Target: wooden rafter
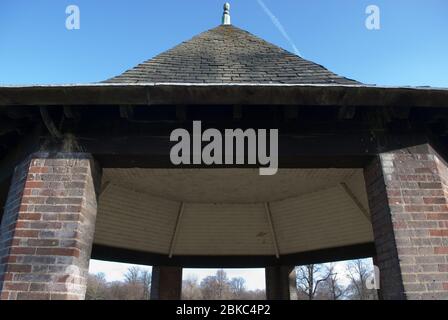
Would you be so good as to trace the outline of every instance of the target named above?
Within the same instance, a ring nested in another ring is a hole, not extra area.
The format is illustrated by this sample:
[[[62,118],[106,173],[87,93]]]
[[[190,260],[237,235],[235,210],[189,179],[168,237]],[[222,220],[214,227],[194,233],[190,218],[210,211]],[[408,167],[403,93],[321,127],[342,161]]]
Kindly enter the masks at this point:
[[[280,258],[279,246],[278,245],[277,238],[275,230],[273,223],[271,210],[270,205],[267,201],[266,203],[264,203],[265,210],[268,221],[269,226],[273,243],[274,247],[275,254],[276,258]]]
[[[175,226],[170,244],[169,251],[169,258],[172,258],[174,251],[177,238],[179,231],[182,218],[184,211],[185,206],[184,202],[181,202],[178,213],[176,221]]]
[[[359,200],[354,194],[345,182],[341,182],[339,185],[344,191],[351,200],[358,208],[369,222],[371,222],[371,217],[369,212],[362,204]]]

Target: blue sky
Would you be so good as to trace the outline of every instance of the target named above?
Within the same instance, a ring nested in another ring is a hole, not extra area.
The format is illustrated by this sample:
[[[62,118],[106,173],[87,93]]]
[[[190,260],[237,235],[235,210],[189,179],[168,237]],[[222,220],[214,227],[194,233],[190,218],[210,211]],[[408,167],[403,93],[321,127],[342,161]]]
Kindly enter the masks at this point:
[[[223,0],[157,1],[139,0],[0,0],[0,84],[31,84],[84,83],[105,80],[184,41],[201,32],[217,26],[221,20]],[[275,0],[262,0],[265,5],[275,17],[289,37],[289,42],[257,0],[233,0],[231,4],[232,23],[288,50],[293,51],[292,43],[297,47],[303,57],[323,65],[336,73],[370,84],[448,87],[448,1],[444,0]],[[105,271],[111,280],[117,280],[127,266],[112,264],[107,265],[93,260],[91,268],[92,272]],[[66,7],[73,4],[81,9],[81,30],[66,30]],[[365,27],[366,7],[373,4],[380,8],[381,30],[369,30]],[[249,288],[264,288],[263,270],[258,270],[247,276]],[[198,274],[199,278],[215,270],[191,270],[186,274]],[[246,270],[236,270],[230,275],[245,274]]]
[[[164,1],[132,0],[2,0],[0,4],[0,84],[73,83],[100,81],[113,76],[203,31],[218,25],[221,19],[223,0]],[[280,22],[303,57],[322,64],[334,72],[371,84],[392,85],[424,85],[448,87],[448,18],[448,0],[317,0],[311,1],[289,0],[280,1],[262,0]],[[291,44],[285,39],[262,8],[257,0],[233,0],[231,4],[232,23],[293,52]],[[79,6],[81,13],[81,29],[68,31],[65,27],[66,7],[71,4]],[[378,5],[381,15],[381,29],[372,31],[365,27],[366,7],[371,4]]]

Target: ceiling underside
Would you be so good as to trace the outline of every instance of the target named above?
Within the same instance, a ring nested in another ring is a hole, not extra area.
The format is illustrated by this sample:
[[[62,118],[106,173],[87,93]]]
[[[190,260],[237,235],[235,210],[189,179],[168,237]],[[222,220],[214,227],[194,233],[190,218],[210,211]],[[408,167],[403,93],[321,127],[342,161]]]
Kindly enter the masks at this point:
[[[358,169],[282,169],[274,176],[259,176],[256,169],[105,169],[103,180],[104,190],[101,194],[95,234],[95,244],[169,255],[280,255],[372,242],[373,238],[362,171]]]

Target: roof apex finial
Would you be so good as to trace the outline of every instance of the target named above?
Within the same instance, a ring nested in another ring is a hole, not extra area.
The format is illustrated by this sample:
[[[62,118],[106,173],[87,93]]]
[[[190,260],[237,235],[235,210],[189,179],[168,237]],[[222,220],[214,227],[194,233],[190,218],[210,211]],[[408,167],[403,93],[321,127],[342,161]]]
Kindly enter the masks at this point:
[[[224,5],[224,11],[222,19],[222,24],[225,25],[231,25],[230,8],[230,3],[226,2]]]

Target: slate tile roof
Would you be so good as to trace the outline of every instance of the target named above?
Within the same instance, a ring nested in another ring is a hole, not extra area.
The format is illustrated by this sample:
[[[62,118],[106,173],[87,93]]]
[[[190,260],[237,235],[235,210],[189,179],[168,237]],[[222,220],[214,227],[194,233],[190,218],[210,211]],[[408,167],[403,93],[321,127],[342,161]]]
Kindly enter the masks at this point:
[[[185,42],[147,61],[142,63],[118,76],[105,81],[105,83],[206,83],[269,84],[359,84],[359,82],[336,75],[323,67],[293,54],[232,25],[222,25],[200,34]]]

